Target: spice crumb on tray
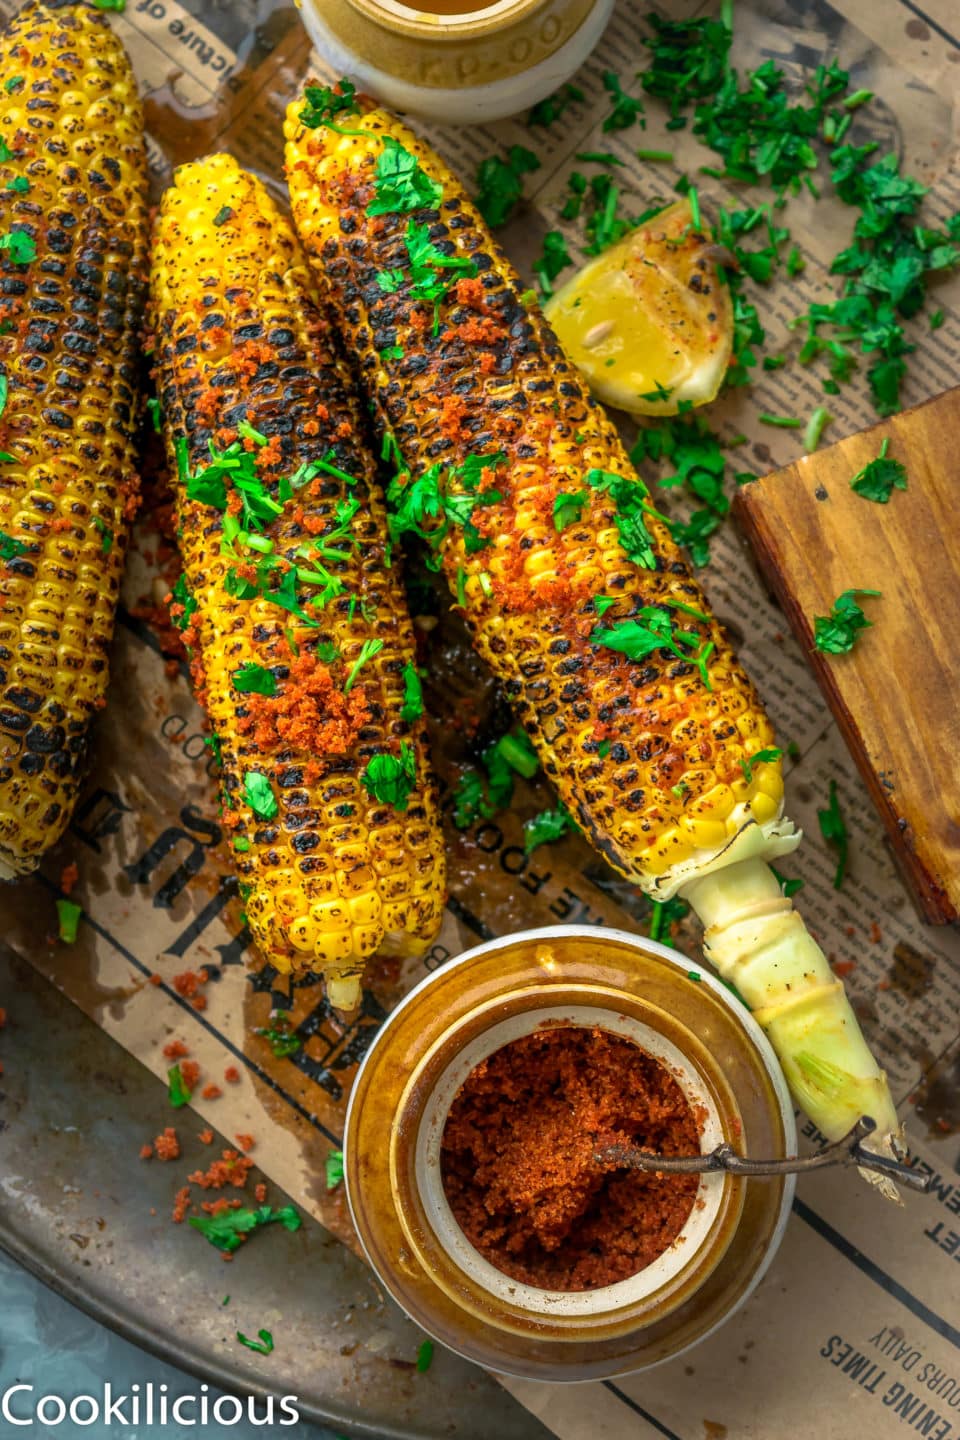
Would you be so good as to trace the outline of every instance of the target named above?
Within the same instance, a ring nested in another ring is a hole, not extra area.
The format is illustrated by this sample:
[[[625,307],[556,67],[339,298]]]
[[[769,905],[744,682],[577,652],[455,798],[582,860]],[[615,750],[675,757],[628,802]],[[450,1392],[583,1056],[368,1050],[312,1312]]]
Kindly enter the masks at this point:
[[[650,1264],[672,1244],[688,1219],[697,1194],[698,1178],[619,1170],[593,1161],[595,1151],[609,1145],[636,1145],[665,1154],[697,1153],[701,1145],[695,1111],[667,1069],[633,1043],[603,1030],[565,1026],[542,1028],[503,1047],[476,1067],[456,1095],[443,1134],[441,1161],[444,1189],[456,1220],[473,1246],[505,1275],[540,1288],[572,1291],[590,1289],[624,1280]]]

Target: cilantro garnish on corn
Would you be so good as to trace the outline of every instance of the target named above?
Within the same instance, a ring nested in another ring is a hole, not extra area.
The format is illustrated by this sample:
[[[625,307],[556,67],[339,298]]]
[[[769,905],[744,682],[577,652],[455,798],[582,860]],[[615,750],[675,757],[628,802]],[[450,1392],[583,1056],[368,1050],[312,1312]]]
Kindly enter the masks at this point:
[[[885,1080],[870,1053],[848,999],[767,862],[794,849],[801,838],[783,812],[781,759],[760,758],[775,749],[772,727],[726,636],[608,422],[537,308],[525,305],[521,283],[461,187],[436,154],[391,114],[355,103],[348,135],[301,123],[302,101],[286,115],[287,166],[294,219],[400,470],[390,490],[395,526],[417,530],[428,543],[466,617],[477,649],[500,680],[572,820],[612,865],[661,903],[679,895],[705,920],[707,954],[750,1005],[775,1045],[794,1093],[824,1134],[839,1138],[865,1113],[877,1120],[876,1143],[890,1152],[900,1131]],[[377,274],[398,264],[409,220],[427,227],[432,245],[448,259],[472,267],[433,301],[419,297],[408,273],[389,293],[377,285]],[[381,156],[400,147],[406,157],[407,192],[383,194]],[[562,493],[584,500],[578,519],[557,527],[555,506]],[[403,359],[384,361],[377,344],[384,335],[403,347]],[[599,618],[597,599],[613,601]]]
[[[373,952],[417,953],[435,936],[444,905],[444,858],[414,662],[414,640],[397,566],[387,564],[389,541],[384,503],[348,373],[331,346],[328,327],[293,232],[261,184],[223,154],[182,168],[162,200],[153,265],[152,298],[159,390],[168,447],[178,474],[177,498],[184,574],[171,606],[191,653],[195,686],[215,730],[222,763],[223,822],[230,834],[248,921],[261,956],[282,972],[316,970],[323,974],[331,1004],[348,1011],[359,1001],[362,965]],[[384,179],[398,195],[407,181],[396,149]],[[315,91],[316,106],[340,117],[343,108]]]

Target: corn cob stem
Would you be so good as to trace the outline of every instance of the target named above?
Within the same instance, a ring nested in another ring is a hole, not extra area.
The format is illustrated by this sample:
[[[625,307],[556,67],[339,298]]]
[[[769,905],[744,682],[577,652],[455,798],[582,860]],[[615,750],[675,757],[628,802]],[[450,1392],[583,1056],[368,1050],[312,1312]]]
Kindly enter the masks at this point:
[[[795,1100],[830,1141],[845,1136],[861,1116],[871,1116],[877,1127],[865,1146],[894,1157],[902,1134],[885,1077],[869,1050],[841,981],[835,977],[825,957],[767,864],[757,856],[725,866],[687,883],[680,891],[705,925],[704,948],[707,959],[741,995],[774,1046]],[[886,1193],[896,1193],[892,1183],[872,1173],[861,1172]]]

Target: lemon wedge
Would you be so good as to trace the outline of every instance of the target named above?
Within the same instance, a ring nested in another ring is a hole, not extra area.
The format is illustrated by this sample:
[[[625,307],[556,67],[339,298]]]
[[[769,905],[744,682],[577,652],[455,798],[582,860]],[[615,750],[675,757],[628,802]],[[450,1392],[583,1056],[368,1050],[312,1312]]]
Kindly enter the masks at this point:
[[[675,414],[682,400],[701,406],[716,398],[727,369],[733,341],[733,313],[728,287],[718,273],[712,244],[694,228],[690,203],[685,199],[661,211],[582,268],[545,306],[546,314],[568,356],[584,374],[597,399],[635,415]]]

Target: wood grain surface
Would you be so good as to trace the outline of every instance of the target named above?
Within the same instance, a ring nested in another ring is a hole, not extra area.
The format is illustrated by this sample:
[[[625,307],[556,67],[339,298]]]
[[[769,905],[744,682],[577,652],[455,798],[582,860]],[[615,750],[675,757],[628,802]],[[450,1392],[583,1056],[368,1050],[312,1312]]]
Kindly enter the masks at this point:
[[[888,830],[899,864],[925,918],[935,924],[960,919],[960,387],[741,488],[733,509],[752,546],[762,572],[800,642]],[[872,627],[860,633],[851,652],[836,657],[813,649],[814,616],[827,614],[838,595],[851,588],[877,589],[880,598],[859,598]],[[851,487],[851,480],[890,437],[889,454],[906,465],[908,486],[883,505],[863,499]]]

